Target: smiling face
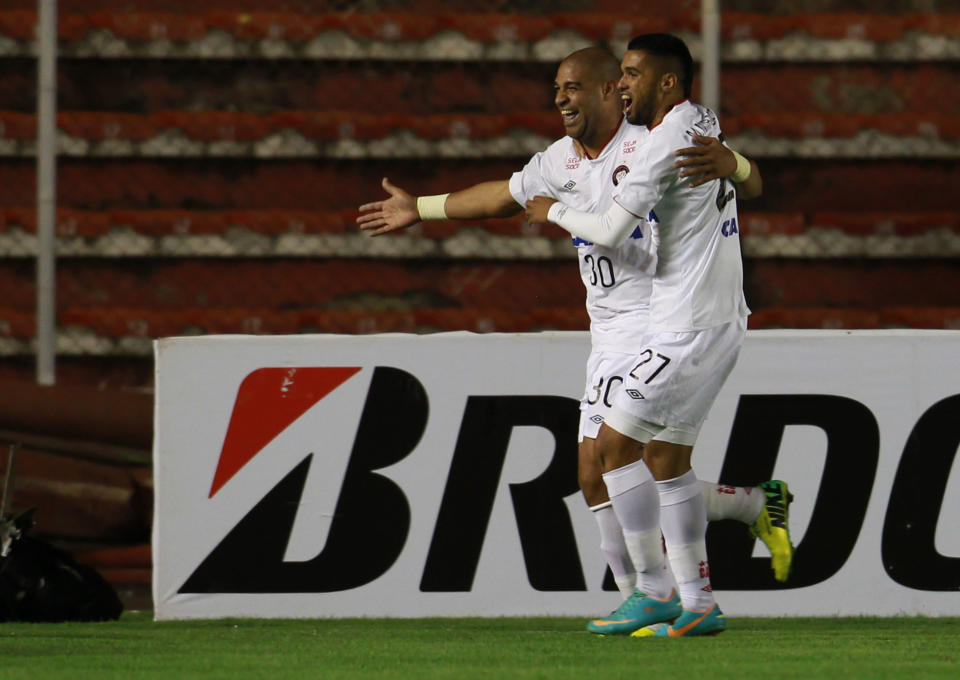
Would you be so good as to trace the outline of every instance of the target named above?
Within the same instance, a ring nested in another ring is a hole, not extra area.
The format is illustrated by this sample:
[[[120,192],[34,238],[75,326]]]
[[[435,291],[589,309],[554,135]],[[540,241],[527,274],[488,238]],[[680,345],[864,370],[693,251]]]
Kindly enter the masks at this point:
[[[561,63],[558,69],[554,85],[555,95],[555,103],[562,116],[566,134],[591,149],[606,142],[617,129],[620,119],[619,108],[617,104],[615,88],[610,80],[605,81],[593,74],[587,65],[575,59],[568,59]]]
[[[618,84],[618,88],[623,104],[623,113],[631,124],[651,126],[657,114],[661,98],[660,93],[663,76],[656,58],[641,50],[630,50],[624,56],[621,63],[622,76]]]

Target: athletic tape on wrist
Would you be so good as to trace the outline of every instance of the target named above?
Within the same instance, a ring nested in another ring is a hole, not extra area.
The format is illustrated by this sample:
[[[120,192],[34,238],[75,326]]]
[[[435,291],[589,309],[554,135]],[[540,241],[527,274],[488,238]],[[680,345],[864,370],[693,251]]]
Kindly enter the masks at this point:
[[[417,209],[421,220],[443,220],[448,218],[445,212],[445,203],[449,193],[441,195],[422,196],[417,198]]]
[[[734,150],[731,150],[737,162],[737,167],[734,173],[730,177],[731,180],[736,183],[740,183],[748,179],[752,170],[749,160]]]

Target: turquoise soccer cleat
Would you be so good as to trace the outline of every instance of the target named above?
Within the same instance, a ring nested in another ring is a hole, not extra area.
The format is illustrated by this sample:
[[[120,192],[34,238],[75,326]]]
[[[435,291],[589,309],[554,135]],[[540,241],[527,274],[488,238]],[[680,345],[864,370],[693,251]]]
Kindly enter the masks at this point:
[[[716,603],[705,612],[690,610],[683,610],[682,614],[671,624],[658,630],[655,635],[660,637],[704,636],[720,634],[726,629],[725,616]]]
[[[637,590],[606,618],[593,620],[587,623],[587,630],[593,633],[603,635],[629,635],[635,631],[659,623],[672,621],[682,614],[682,606],[676,591],[672,592],[668,599],[663,600],[648,596],[640,590]]]

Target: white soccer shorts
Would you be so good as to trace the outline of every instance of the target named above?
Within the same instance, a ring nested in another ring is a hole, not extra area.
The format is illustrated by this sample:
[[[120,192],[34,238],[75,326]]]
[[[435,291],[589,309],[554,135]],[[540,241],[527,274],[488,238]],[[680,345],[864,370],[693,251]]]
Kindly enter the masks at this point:
[[[605,419],[606,424],[621,433],[644,443],[653,439],[692,446],[715,399],[735,364],[746,332],[746,316],[738,320],[700,331],[677,333],[662,332],[650,334],[645,341],[643,350],[634,357],[633,365],[623,376],[624,382],[612,400],[612,405]]]
[[[587,362],[585,391],[580,403],[580,418],[578,440],[582,442],[584,438],[596,438],[614,397],[619,390],[625,376],[635,364],[634,354],[604,351],[600,349],[592,349]]]

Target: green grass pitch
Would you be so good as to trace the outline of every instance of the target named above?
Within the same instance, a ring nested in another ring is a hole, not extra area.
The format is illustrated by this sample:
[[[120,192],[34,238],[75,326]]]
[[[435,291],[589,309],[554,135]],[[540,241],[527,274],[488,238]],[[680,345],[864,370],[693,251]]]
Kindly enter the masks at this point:
[[[960,618],[738,618],[730,621],[727,632],[717,637],[673,640],[593,636],[585,631],[583,618],[233,620],[153,622],[150,613],[126,613],[119,622],[95,624],[0,624],[0,680],[51,680],[81,678],[263,678],[271,680],[315,678],[334,679],[455,678],[565,679],[616,678],[663,680],[798,678],[960,678]]]

